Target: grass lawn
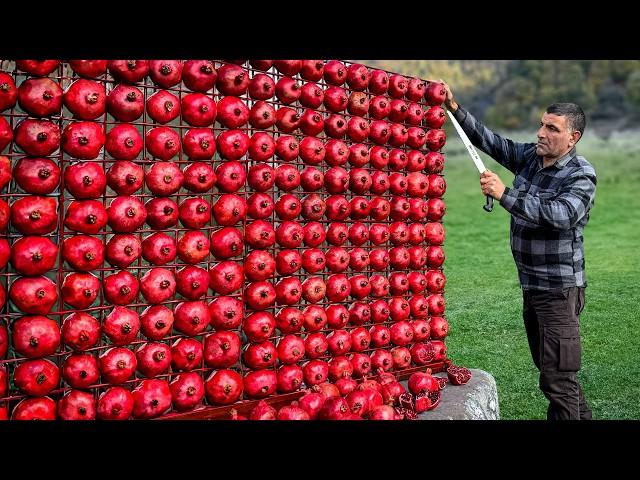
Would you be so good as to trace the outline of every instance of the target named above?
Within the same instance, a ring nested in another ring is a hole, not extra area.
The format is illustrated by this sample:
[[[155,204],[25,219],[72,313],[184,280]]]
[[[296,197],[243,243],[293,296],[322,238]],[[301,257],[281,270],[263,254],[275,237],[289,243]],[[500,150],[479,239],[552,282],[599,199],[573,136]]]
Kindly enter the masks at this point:
[[[509,244],[509,214],[496,202],[492,213],[487,213],[481,208],[485,201],[479,189],[478,173],[458,138],[448,127],[445,168],[447,213],[444,218],[447,286],[446,295],[450,333],[447,339],[448,354],[456,363],[490,372],[496,379],[500,401],[501,419],[545,419],[547,402],[538,388],[538,373],[531,359],[522,320],[522,297]],[[638,252],[640,244],[640,147],[632,135],[614,135],[607,141],[587,135],[578,145],[578,152],[596,167],[598,182],[595,205],[584,233],[587,275],[586,307],[581,317],[583,355],[580,376],[587,400],[596,419],[640,419],[640,363],[640,296],[637,290],[640,278],[640,262]],[[512,185],[513,175],[482,152],[482,158],[488,168],[498,173],[506,185]],[[510,135],[520,141],[533,141],[534,133]]]

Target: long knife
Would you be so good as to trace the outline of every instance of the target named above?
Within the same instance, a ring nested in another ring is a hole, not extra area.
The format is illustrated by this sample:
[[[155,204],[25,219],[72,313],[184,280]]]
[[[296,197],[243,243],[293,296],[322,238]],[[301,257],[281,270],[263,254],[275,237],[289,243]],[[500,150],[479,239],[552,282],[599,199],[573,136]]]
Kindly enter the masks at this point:
[[[474,147],[466,134],[458,122],[449,110],[446,110],[458,134],[462,140],[480,174],[487,170]],[[493,197],[486,195],[486,203],[483,207],[484,211],[491,212],[493,209]]]

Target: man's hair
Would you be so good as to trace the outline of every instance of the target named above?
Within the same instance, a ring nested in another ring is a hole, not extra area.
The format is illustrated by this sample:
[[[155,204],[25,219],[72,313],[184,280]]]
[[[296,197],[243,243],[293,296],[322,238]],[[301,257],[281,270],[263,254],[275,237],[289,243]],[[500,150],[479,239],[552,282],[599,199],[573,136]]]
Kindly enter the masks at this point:
[[[586,124],[585,114],[579,105],[572,103],[555,103],[547,107],[546,113],[567,117],[568,125],[571,131],[578,131],[583,135]]]

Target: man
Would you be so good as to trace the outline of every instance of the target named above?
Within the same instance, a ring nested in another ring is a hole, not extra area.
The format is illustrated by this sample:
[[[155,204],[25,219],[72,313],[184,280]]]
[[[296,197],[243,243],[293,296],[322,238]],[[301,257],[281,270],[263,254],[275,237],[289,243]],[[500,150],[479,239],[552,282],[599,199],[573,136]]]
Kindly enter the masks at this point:
[[[585,117],[581,107],[571,103],[556,103],[548,107],[542,117],[537,134],[537,143],[517,143],[501,137],[485,127],[455,101],[450,88],[442,81],[447,91],[445,105],[454,115],[474,145],[515,174],[512,188],[506,187],[496,174],[488,170],[480,176],[481,192],[492,197],[511,214],[510,236],[512,253],[516,264],[523,293],[523,318],[533,360],[540,373],[539,387],[549,401],[547,420],[576,419],[592,419],[592,413],[586,402],[577,377],[581,362],[579,316],[584,306],[584,292],[586,285],[583,240],[582,234],[595,199],[596,175],[594,168],[582,157],[577,155],[575,146],[582,136],[585,128]]]

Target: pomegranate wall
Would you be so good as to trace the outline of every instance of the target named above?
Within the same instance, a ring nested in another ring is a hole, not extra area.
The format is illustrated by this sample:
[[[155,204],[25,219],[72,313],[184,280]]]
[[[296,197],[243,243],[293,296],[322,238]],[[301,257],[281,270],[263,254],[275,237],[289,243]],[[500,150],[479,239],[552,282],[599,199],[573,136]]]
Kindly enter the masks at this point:
[[[387,370],[402,378],[419,369],[441,370],[446,359],[443,262],[444,166],[443,97],[440,85],[342,61],[127,61],[26,61],[2,60],[0,76],[0,418],[229,418],[229,409],[245,410],[262,397],[275,404],[297,398],[303,390],[350,376],[359,382]]]

